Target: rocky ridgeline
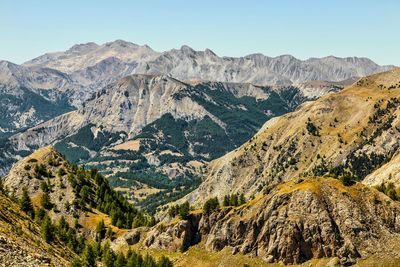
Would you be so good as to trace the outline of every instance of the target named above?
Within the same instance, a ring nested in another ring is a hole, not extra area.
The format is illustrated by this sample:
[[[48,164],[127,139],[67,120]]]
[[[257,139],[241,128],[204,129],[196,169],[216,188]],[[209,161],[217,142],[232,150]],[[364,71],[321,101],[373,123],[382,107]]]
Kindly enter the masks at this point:
[[[281,262],[285,264],[298,264],[314,258],[333,257],[339,258],[341,264],[348,265],[354,264],[360,258],[366,258],[386,248],[380,244],[392,242],[400,237],[400,222],[396,215],[400,207],[400,203],[393,201],[388,197],[374,189],[370,188],[359,183],[350,187],[345,187],[340,181],[330,178],[315,178],[306,180],[300,179],[284,183],[272,188],[262,196],[258,197],[244,205],[235,208],[231,207],[223,208],[208,215],[195,214],[191,215],[189,220],[160,226],[152,230],[148,235],[144,244],[148,247],[175,251],[197,243],[201,241],[208,251],[219,251],[226,247],[231,247],[233,255],[239,252],[261,257],[268,262]]]

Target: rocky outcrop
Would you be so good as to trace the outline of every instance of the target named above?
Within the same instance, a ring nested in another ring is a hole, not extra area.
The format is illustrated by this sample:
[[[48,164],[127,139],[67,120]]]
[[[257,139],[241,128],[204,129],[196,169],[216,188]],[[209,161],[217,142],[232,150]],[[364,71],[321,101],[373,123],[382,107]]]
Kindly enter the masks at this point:
[[[201,217],[199,214],[195,215],[192,214],[188,220],[180,221],[167,226],[163,224],[159,224],[147,233],[146,239],[144,240],[144,244],[146,247],[158,249],[163,249],[171,251],[184,251],[190,246],[198,243],[200,240],[199,231],[198,233],[199,226],[199,222]]]
[[[73,203],[76,199],[76,195],[69,179],[68,178],[68,173],[71,167],[67,161],[56,151],[52,147],[48,146],[35,151],[34,153],[17,162],[3,180],[4,187],[15,196],[20,197],[22,194],[24,188],[26,188],[33,199],[36,199],[36,203],[38,204],[43,193],[42,184],[46,182],[50,184],[52,189],[49,193],[50,200],[54,208],[58,212],[50,212],[55,218],[59,218],[62,215],[77,215],[79,212]],[[63,168],[63,172],[59,171]]]
[[[358,258],[365,258],[386,248],[380,244],[400,237],[400,221],[397,217],[400,205],[381,193],[359,183],[350,187],[345,187],[340,181],[330,178],[309,178],[305,180],[299,179],[280,184],[242,206],[236,208],[230,207],[222,209],[209,215],[203,215],[198,224],[197,232],[208,251],[218,251],[226,247],[231,247],[233,254],[240,252],[261,257],[267,262],[282,262],[286,264],[298,264],[313,258],[336,257],[340,258],[340,263],[345,265],[354,264]],[[185,232],[176,230],[189,222],[184,221],[164,230],[163,234],[155,230],[145,244],[149,247],[162,247],[166,249],[174,250],[178,246],[167,246],[174,243],[180,235],[171,234]]]

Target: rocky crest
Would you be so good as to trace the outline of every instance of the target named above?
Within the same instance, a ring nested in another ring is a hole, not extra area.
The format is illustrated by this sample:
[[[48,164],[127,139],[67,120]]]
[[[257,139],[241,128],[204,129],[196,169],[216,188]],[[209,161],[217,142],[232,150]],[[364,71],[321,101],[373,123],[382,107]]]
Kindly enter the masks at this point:
[[[350,187],[345,187],[340,181],[330,178],[309,178],[286,182],[271,188],[262,195],[237,208],[229,207],[220,210],[209,215],[203,215],[198,223],[198,227],[195,232],[190,232],[185,221],[173,224],[162,231],[158,230],[149,233],[145,243],[148,247],[175,250],[184,244],[182,236],[199,236],[201,241],[209,251],[218,251],[226,247],[231,247],[233,254],[240,252],[261,257],[268,262],[281,262],[285,264],[299,264],[313,258],[332,257],[338,257],[343,265],[354,264],[358,258],[366,258],[386,248],[379,245],[385,242],[394,242],[400,238],[400,223],[396,215],[400,207],[399,203],[392,200],[383,194],[359,183]],[[198,216],[194,215],[193,220],[197,221]]]

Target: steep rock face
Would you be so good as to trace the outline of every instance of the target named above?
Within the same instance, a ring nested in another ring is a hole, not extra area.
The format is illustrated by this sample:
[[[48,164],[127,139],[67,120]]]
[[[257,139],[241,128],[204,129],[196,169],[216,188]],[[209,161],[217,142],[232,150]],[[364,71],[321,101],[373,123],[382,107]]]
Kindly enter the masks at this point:
[[[366,177],[363,181],[364,184],[371,186],[377,186],[383,183],[393,183],[397,188],[400,184],[400,154],[396,151],[392,158],[385,164],[384,164]]]
[[[54,89],[60,91],[64,91],[70,88],[79,86],[67,75],[59,71],[54,69],[44,68],[29,68],[22,66],[6,61],[0,61],[0,84],[4,87],[8,87],[8,92],[13,90],[13,88],[18,87],[25,87],[40,90],[38,89],[47,90]]]
[[[361,180],[392,158],[398,147],[399,131],[400,70],[395,70],[367,77],[338,93],[327,95],[312,103],[307,103],[294,112],[268,121],[256,135],[241,147],[214,161],[209,165],[207,177],[202,185],[194,192],[186,197],[191,201],[203,200],[210,196],[221,196],[234,192],[244,193],[250,195],[271,184],[293,177],[330,173],[339,176],[348,171],[353,175],[355,180]]]
[[[400,235],[400,222],[396,215],[400,207],[399,203],[391,200],[383,194],[360,183],[346,188],[340,181],[330,178],[309,178],[304,180],[300,179],[286,182],[271,188],[262,195],[237,208],[227,207],[208,215],[203,215],[199,223],[197,232],[208,251],[218,251],[226,247],[232,247],[232,253],[241,252],[245,254],[251,254],[261,257],[268,262],[282,262],[286,264],[298,264],[313,258],[332,257],[338,257],[343,265],[354,264],[359,257],[366,258],[385,249],[381,242],[398,242]],[[171,241],[165,242],[165,235],[177,228],[179,223],[163,232],[149,238],[145,245],[152,247],[164,247],[171,250],[175,248],[166,246]]]
[[[123,131],[129,133],[137,133],[144,126],[152,122],[163,114],[170,113],[176,118],[201,118],[210,113],[196,103],[187,98],[177,100],[173,98],[174,94],[187,87],[188,85],[166,76],[156,76],[136,75],[134,76],[129,76],[112,85],[107,87],[99,92],[94,100],[86,103],[83,109],[79,110],[86,118],[90,122],[112,128],[116,131]]]
[[[147,247],[157,249],[163,249],[171,251],[182,251],[186,250],[190,246],[196,244],[200,241],[200,238],[198,230],[201,216],[197,215],[192,215],[190,220],[180,221],[173,225],[168,227],[161,225],[152,229],[148,232],[144,241],[144,245]]]

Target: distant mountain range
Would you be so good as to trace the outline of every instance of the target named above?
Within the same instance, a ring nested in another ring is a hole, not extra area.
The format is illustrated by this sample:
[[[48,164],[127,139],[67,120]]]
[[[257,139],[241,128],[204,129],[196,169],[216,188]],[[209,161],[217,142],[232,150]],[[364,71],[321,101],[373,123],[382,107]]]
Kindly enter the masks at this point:
[[[343,58],[329,57],[318,59],[314,58],[303,61],[287,55],[273,58],[258,54],[237,58],[218,56],[210,50],[196,51],[187,46],[161,53],[154,51],[149,47],[119,40],[101,45],[91,43],[76,45],[64,52],[48,53],[21,65],[0,61],[0,146],[1,150],[0,173],[5,174],[14,162],[40,147],[52,144],[72,162],[96,166],[109,176],[113,186],[131,187],[144,179],[151,188],[162,189],[158,183],[150,184],[142,175],[162,175],[166,179],[196,174],[206,162],[221,156],[244,143],[255,134],[268,119],[294,110],[305,101],[313,100],[329,92],[338,91],[361,76],[393,68],[393,66],[380,66],[365,58]]]
[[[219,57],[210,50],[196,51],[187,46],[161,53],[157,52],[146,46],[141,46],[120,40],[99,45],[92,43],[76,45],[64,52],[48,53],[25,63],[20,65],[5,61],[0,61],[0,105],[2,113],[0,127],[0,133],[7,134],[26,128],[80,106],[96,92],[107,85],[129,75],[134,74],[166,75],[181,81],[210,81],[244,83],[250,83],[263,86],[269,85],[294,85],[312,80],[320,80],[337,82],[354,77],[359,77],[393,68],[393,66],[380,66],[366,58],[346,58],[328,57],[319,59],[313,58],[303,61],[288,55],[273,58],[258,54],[238,58],[228,57]]]
[[[187,46],[161,53],[153,50],[146,45],[142,46],[120,40],[100,45],[91,43],[76,45],[64,52],[49,53],[22,64],[27,67],[52,68],[68,74],[74,79],[85,85],[93,83],[101,76],[103,81],[106,76],[115,76],[115,69],[123,76],[130,74],[148,74],[157,75],[164,74],[180,80],[200,80],[243,83],[250,83],[261,85],[283,84],[287,85],[312,80],[340,81],[353,77],[361,77],[373,73],[391,69],[394,66],[380,66],[369,59],[356,57],[342,58],[331,56],[323,58],[312,58],[305,60],[300,60],[290,55],[284,55],[276,57],[270,57],[260,54],[253,54],[238,58],[232,57],[219,57],[212,51],[208,49],[204,51],[196,51]]]

